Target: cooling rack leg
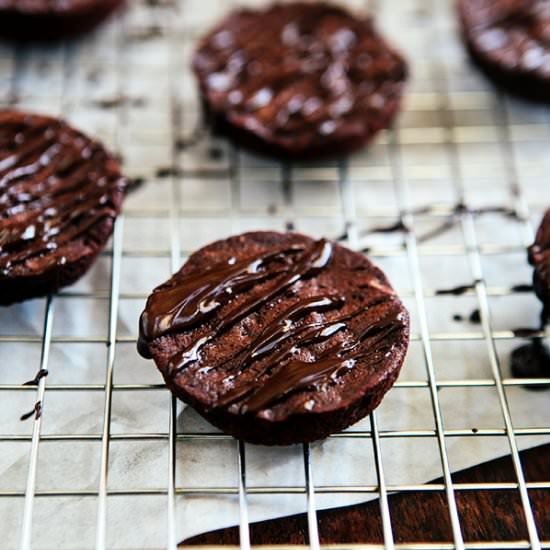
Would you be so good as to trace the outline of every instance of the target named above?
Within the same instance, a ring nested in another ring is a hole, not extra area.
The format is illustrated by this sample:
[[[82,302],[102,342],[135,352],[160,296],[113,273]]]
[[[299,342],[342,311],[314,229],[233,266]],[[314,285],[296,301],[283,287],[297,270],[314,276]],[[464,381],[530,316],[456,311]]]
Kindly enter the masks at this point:
[[[37,393],[37,402],[38,407],[34,420],[28,473],[25,492],[25,499],[22,526],[21,550],[31,550],[32,546],[32,524],[33,510],[36,486],[36,478],[40,437],[42,421],[42,411],[44,408],[44,402],[46,386],[46,378],[42,377],[39,382]],[[49,357],[52,333],[54,309],[52,296],[47,296],[41,353],[40,370],[47,370]]]
[[[113,238],[112,260],[110,290],[108,340],[107,363],[105,389],[105,397],[102,434],[101,439],[101,455],[96,534],[96,550],[105,550],[106,544],[107,499],[108,483],[110,435],[113,383],[113,373],[115,361],[118,312],[120,289],[120,281],[123,226],[123,217],[119,217],[115,223]]]
[[[430,340],[430,333],[427,316],[417,242],[414,231],[409,231],[405,237],[407,256],[413,282],[414,292],[418,313],[422,347],[429,388],[440,457],[445,485],[445,489],[455,547],[460,550],[464,548],[464,544],[453,484],[445,441],[443,418],[440,406]],[[394,129],[390,134],[391,167],[396,191],[397,203],[399,205],[401,221],[405,227],[414,228],[414,220],[412,214],[406,210],[406,205],[410,204],[401,171],[401,163],[398,139]]]
[[[385,550],[392,550],[394,547],[394,540],[389,505],[386,484],[384,475],[383,464],[378,427],[376,417],[376,413],[374,410],[370,416],[373,449],[379,489],[379,501],[383,532]]]
[[[248,512],[248,508],[246,494],[246,467],[245,444],[243,441],[238,441],[238,458],[239,480],[239,526],[240,546],[241,550],[250,550],[250,536]]]
[[[524,512],[531,548],[537,550],[541,548],[540,542],[526,485],[513,426],[512,419],[503,384],[498,355],[492,334],[491,317],[486,285],[482,267],[481,255],[477,238],[474,215],[467,209],[461,213],[461,224],[466,252],[472,276],[475,282],[475,290],[479,305],[482,330],[486,344],[496,389],[504,421],[506,433],[510,448],[512,461],[518,482],[518,489]],[[457,144],[452,137],[452,116],[449,99],[450,94],[446,68],[441,64],[438,72],[439,76],[437,80],[441,87],[439,91],[443,122],[447,129],[447,136],[446,145],[448,154],[452,180],[458,203],[465,203],[465,193],[460,159]],[[501,148],[507,161],[509,177],[513,179],[511,183],[513,188],[520,189],[506,118],[501,143]],[[514,195],[519,195],[518,200],[519,214],[525,214],[526,206],[521,199],[521,195],[512,189]]]
[[[385,479],[379,434],[375,411],[373,411],[370,416],[372,440],[379,492],[379,500],[385,549],[392,550],[394,547],[394,540]],[[343,224],[345,233],[350,247],[355,250],[359,250],[359,237],[356,216],[355,200],[353,194],[353,188],[348,176],[348,160],[343,160],[338,163],[339,189],[342,207]]]
[[[168,451],[169,455],[167,499],[167,550],[176,550],[178,542],[176,524],[176,481],[177,459],[177,421],[178,403],[175,396],[170,396],[169,433]],[[171,175],[171,200],[169,216],[170,220],[170,265],[171,273],[176,273],[180,269],[181,255],[180,228],[179,214],[180,210],[180,183],[176,175]],[[171,111],[173,123],[172,130],[172,143],[175,144],[180,130],[182,110],[174,93],[171,105]],[[173,173],[177,175],[178,159],[178,153],[174,144],[173,146],[172,155],[172,163]]]
[[[492,334],[491,319],[489,306],[475,230],[475,224],[472,215],[467,213],[462,218],[462,225],[468,252],[473,277],[476,281],[476,291],[480,308],[481,322],[487,345],[491,367],[502,412],[511,453],[511,457],[518,483],[518,489],[523,507],[532,550],[539,550],[541,545],[528,493],[514,430],[510,411],[502,381],[498,356]]]
[[[320,548],[317,514],[315,502],[315,493],[312,475],[312,471],[310,453],[310,448],[309,444],[303,444],[303,452],[305,475],[305,479],[307,499],[307,511],[308,525],[309,545],[311,550],[319,550]]]
[[[176,478],[176,446],[177,424],[177,412],[178,404],[175,396],[170,396],[169,432],[169,452],[168,475],[168,504],[167,525],[168,529],[167,538],[167,546],[168,550],[176,550],[178,542],[176,536],[176,514],[175,510],[176,506],[175,494]]]

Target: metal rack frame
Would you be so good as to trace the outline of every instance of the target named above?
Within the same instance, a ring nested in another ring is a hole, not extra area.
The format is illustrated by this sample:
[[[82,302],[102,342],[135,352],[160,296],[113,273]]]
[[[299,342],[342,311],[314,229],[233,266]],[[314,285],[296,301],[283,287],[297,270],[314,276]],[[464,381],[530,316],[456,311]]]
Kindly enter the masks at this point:
[[[369,252],[374,258],[402,255],[406,258],[412,279],[412,291],[399,293],[415,301],[419,320],[419,331],[411,337],[421,345],[426,371],[426,380],[398,381],[393,392],[425,387],[429,392],[435,429],[379,430],[376,411],[370,415],[370,430],[345,431],[331,437],[370,441],[373,449],[377,483],[372,485],[342,486],[315,486],[315,470],[308,445],[303,445],[304,485],[265,487],[247,485],[246,444],[234,441],[238,460],[237,485],[230,487],[185,487],[176,484],[177,457],[176,442],[184,441],[233,439],[217,432],[207,433],[178,430],[176,422],[181,405],[172,397],[168,423],[164,432],[111,434],[112,398],[120,391],[166,392],[163,384],[116,384],[113,378],[118,344],[135,342],[135,338],[116,334],[120,299],[146,299],[146,295],[120,292],[121,263],[125,257],[143,258],[158,257],[169,258],[172,271],[176,271],[189,251],[181,249],[179,226],[195,214],[180,209],[180,178],[213,176],[212,172],[185,168],[175,144],[172,153],[172,164],[180,174],[171,177],[171,203],[164,209],[128,210],[116,222],[111,249],[103,253],[111,262],[109,289],[80,292],[67,289],[45,300],[45,314],[42,335],[0,335],[0,343],[41,343],[40,369],[48,369],[50,348],[53,343],[101,343],[107,345],[104,384],[48,384],[47,378],[42,378],[37,387],[14,384],[0,385],[0,392],[35,392],[47,415],[47,396],[53,392],[89,391],[104,394],[103,423],[101,433],[45,435],[41,434],[42,416],[35,418],[31,435],[0,435],[0,442],[30,442],[28,475],[25,490],[0,490],[0,499],[24,499],[20,550],[31,550],[34,502],[37,498],[64,497],[97,498],[96,550],[107,549],[107,500],[108,496],[165,495],[167,504],[167,547],[172,550],[176,548],[176,496],[199,494],[238,496],[240,515],[240,549],[250,549],[248,495],[267,494],[292,494],[305,496],[310,549],[320,549],[315,497],[319,494],[344,493],[373,494],[378,495],[385,545],[359,545],[363,547],[415,549],[428,548],[550,548],[550,541],[540,541],[529,499],[529,489],[550,490],[550,481],[526,482],[516,441],[523,436],[550,436],[550,427],[515,428],[505,389],[516,386],[548,386],[550,379],[519,379],[502,376],[496,342],[515,338],[513,331],[493,329],[489,297],[510,295],[511,288],[486,286],[482,264],[483,256],[520,251],[523,247],[479,244],[474,213],[464,211],[458,217],[463,243],[454,245],[420,244],[415,230],[415,212],[410,205],[411,186],[402,173],[401,144],[398,131],[388,131],[386,137],[391,163],[391,174],[401,222],[412,230],[404,234],[403,245],[375,247]],[[432,331],[429,326],[425,298],[437,295],[437,289],[425,287],[419,255],[466,256],[472,277],[472,289],[465,294],[477,299],[481,314],[481,329],[457,333]],[[513,490],[520,494],[529,540],[477,543],[464,542],[455,497],[457,491],[478,491],[483,490]],[[454,540],[446,544],[394,543],[388,493],[399,492],[445,491]],[[40,443],[45,441],[98,441],[101,445],[99,487],[93,490],[37,490],[36,485]],[[516,477],[514,482],[484,483],[453,483],[446,445],[447,438],[505,436],[508,442]],[[166,487],[118,490],[109,489],[109,451],[111,441],[163,441],[169,447]],[[386,438],[425,438],[434,438],[437,442],[444,483],[394,485],[386,482],[381,441]],[[438,396],[439,388],[495,387],[505,428],[446,429]],[[438,380],[432,352],[432,342],[477,340],[485,342],[493,377],[485,379]],[[86,298],[105,301],[109,316],[107,337],[53,336],[53,327],[56,301]],[[523,222],[524,246],[532,241],[533,229],[529,221],[529,208],[515,164],[514,141],[511,134],[507,100],[502,96],[497,101],[499,144],[508,162],[509,186],[515,199],[511,206]],[[457,201],[463,201],[464,192],[456,142],[452,136],[453,126],[445,66],[433,63],[433,83],[439,83],[431,101],[440,109],[444,122],[444,140]],[[170,229],[164,250],[123,250],[124,218],[165,217],[169,219]],[[348,161],[343,159],[337,166],[339,198],[342,206],[341,221],[350,247],[360,249],[360,231]],[[239,151],[233,147],[230,152],[231,209],[222,214],[227,217],[265,216],[265,211],[241,211],[239,200],[241,188]],[[118,48],[116,54],[120,97],[124,96],[124,21],[121,17],[116,23]],[[282,163],[280,180],[288,214],[294,210],[292,193],[293,167]],[[181,135],[183,112],[177,94],[173,89],[173,137]],[[452,207],[441,204],[423,216],[442,221],[453,214]],[[13,98],[17,96],[17,76],[20,63],[28,53],[18,48],[14,58]],[[372,208],[372,219],[388,217],[388,208]],[[118,122],[124,124],[125,108],[123,104],[117,111]],[[70,61],[70,51],[64,46],[65,72]],[[322,547],[333,548],[355,547],[341,544]],[[426,9],[434,8],[427,0]],[[65,112],[71,106],[61,105]]]

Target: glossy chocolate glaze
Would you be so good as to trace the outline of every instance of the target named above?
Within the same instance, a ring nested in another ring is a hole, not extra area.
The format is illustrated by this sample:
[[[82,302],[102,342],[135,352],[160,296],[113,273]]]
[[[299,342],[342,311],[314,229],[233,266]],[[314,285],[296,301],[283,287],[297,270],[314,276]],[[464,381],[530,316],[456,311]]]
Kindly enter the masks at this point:
[[[121,176],[118,163],[102,146],[59,120],[48,117],[11,111],[0,111],[0,303],[5,304],[48,293],[73,282],[84,273],[111,233],[114,220],[120,209],[127,185],[126,179]]]
[[[350,380],[366,377],[373,388],[387,376],[388,384],[397,375],[393,367],[402,361],[404,339],[408,340],[408,315],[381,273],[363,257],[325,240],[313,241],[297,234],[252,233],[230,239],[211,245],[193,255],[182,271],[152,293],[140,321],[139,351],[147,357],[153,356],[171,389],[216,424],[219,415],[271,417],[282,421],[295,410],[309,412],[314,405],[306,397],[317,395],[328,404],[361,390],[361,383],[355,388]],[[242,239],[244,248],[231,244]],[[250,238],[251,244],[248,254],[245,244]],[[267,442],[268,433],[259,442]],[[296,399],[302,403],[297,410]]]
[[[305,276],[314,274],[325,267],[332,255],[332,244],[321,239],[309,250],[302,250],[297,247],[279,250],[239,261],[234,258],[205,272],[177,279],[169,286],[157,289],[148,300],[146,308],[140,318],[140,333],[137,350],[148,358],[147,343],[168,333],[186,330],[206,321],[235,296],[266,280],[276,278],[274,287],[259,297],[253,297],[228,314],[221,313],[217,318],[210,334],[195,342],[190,348],[179,351],[171,360],[169,368],[178,371],[198,360],[200,351],[203,346],[247,316],[258,312],[260,308]],[[295,306],[281,322],[287,326],[296,314],[303,314],[313,308],[323,309],[333,303],[332,299],[315,297]],[[272,261],[296,255],[300,254],[295,262],[288,262],[282,266],[273,267]],[[266,342],[262,341],[258,345],[264,349]]]
[[[378,130],[388,125],[399,104],[407,74],[405,62],[376,32],[370,19],[356,18],[340,7],[323,3],[296,2],[287,4],[276,4],[262,11],[244,9],[233,13],[201,41],[194,57],[193,64],[208,111],[221,117],[232,126],[249,133],[292,156],[299,156],[331,143],[335,145],[351,139],[360,144]]]
[[[550,210],[548,210],[545,215],[537,232],[534,244],[529,248],[528,255],[529,261],[534,267],[533,283],[535,291],[547,310],[550,306]]]
[[[524,95],[536,95],[538,99],[550,102],[550,5],[547,0],[459,0],[459,10],[463,25],[463,30],[467,43],[475,58],[492,76],[503,84],[508,85]],[[517,78],[517,86],[514,86],[513,77]]]
[[[100,145],[56,119],[10,111],[0,111],[0,289],[10,280],[39,274],[76,262],[81,256],[89,255],[92,248],[99,248],[99,243],[93,243],[94,237],[99,241],[105,223],[111,224],[120,209],[127,182],[121,177],[117,163]]]
[[[362,312],[359,311],[329,323],[318,323],[318,327],[305,331],[298,341],[278,351],[264,367],[261,375],[274,369],[282,362],[287,361],[266,384],[257,379],[237,391],[233,391],[221,397],[217,406],[227,406],[246,397],[241,408],[242,412],[256,412],[272,404],[289,393],[314,386],[345,373],[347,369],[353,368],[357,360],[368,355],[369,351],[360,352],[360,345],[367,341],[373,346],[385,337],[402,326],[397,312],[393,311],[387,319],[383,319],[380,324],[369,327],[357,336],[354,343],[345,345],[341,342],[329,348],[311,361],[302,361],[291,358],[295,350],[306,345],[317,344],[327,340],[339,331],[348,328],[346,321]],[[288,335],[288,337],[295,336],[297,331]]]

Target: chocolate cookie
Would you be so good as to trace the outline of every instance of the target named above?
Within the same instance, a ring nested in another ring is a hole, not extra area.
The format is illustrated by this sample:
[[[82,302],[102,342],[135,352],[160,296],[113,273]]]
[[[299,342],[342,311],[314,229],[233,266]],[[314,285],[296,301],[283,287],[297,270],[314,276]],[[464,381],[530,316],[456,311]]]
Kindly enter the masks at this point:
[[[193,59],[193,66],[199,82],[204,105],[217,127],[238,141],[261,152],[286,157],[310,158],[315,156],[344,154],[361,147],[380,130],[390,125],[399,107],[407,73],[406,63],[376,31],[370,18],[356,18],[342,8],[319,2],[313,3],[297,2],[286,4],[276,4],[262,11],[243,9],[230,15],[200,42]]]
[[[0,35],[19,40],[56,40],[78,35],[92,29],[117,8],[123,4],[125,0],[0,0]]]
[[[406,353],[409,337],[409,316],[382,272],[363,255],[325,240],[315,240],[297,233],[252,232],[213,243],[193,254],[179,272],[152,292],[140,320],[139,352],[146,357],[153,357],[170,390],[221,430],[245,441],[270,445],[314,441],[345,428],[371,412],[396,380]]]
[[[74,282],[85,273],[110,236],[124,196],[127,182],[120,174],[118,162],[99,144],[57,119],[11,111],[0,111],[0,304],[5,305],[48,294]]]
[[[529,261],[534,267],[534,287],[537,295],[543,303],[547,314],[550,313],[550,210],[548,210],[545,215],[536,235],[535,243],[529,249]]]
[[[546,0],[458,0],[458,7],[465,41],[473,59],[480,68],[499,85],[518,95],[550,103],[550,3]]]

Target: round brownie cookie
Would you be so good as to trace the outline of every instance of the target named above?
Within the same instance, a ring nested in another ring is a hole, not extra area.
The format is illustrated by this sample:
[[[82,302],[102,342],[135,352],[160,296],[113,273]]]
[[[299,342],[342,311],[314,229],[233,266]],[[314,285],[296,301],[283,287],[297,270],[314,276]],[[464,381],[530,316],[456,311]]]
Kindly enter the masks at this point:
[[[458,7],[465,41],[473,59],[480,68],[499,85],[511,92],[524,97],[550,103],[550,3],[546,0],[458,0]]]
[[[533,276],[534,287],[537,295],[543,303],[547,315],[550,314],[550,211],[548,209],[537,232],[535,242],[529,249],[529,261],[534,267],[534,278]]]
[[[407,312],[382,272],[363,255],[326,240],[315,240],[297,233],[252,232],[213,243],[194,253],[176,275],[153,291],[141,316],[138,349],[144,357],[153,357],[170,390],[221,430],[243,440],[258,444],[277,445],[318,440],[347,427],[371,412],[396,380],[405,356],[409,339],[409,320]]]
[[[56,40],[79,35],[92,29],[116,9],[123,4],[125,0],[0,0],[0,36],[21,40]]]
[[[0,304],[5,305],[48,294],[74,282],[85,273],[110,236],[124,197],[127,181],[121,176],[118,162],[99,144],[57,119],[11,111],[0,111]]]
[[[283,157],[310,158],[315,156],[344,154],[361,147],[380,130],[390,125],[398,109],[407,76],[407,66],[403,59],[376,31],[370,18],[358,18],[339,7],[319,2],[314,3],[297,2],[285,4],[276,4],[262,11],[243,9],[232,14],[200,41],[192,62],[199,82],[204,106],[215,126],[239,142],[258,151]]]

